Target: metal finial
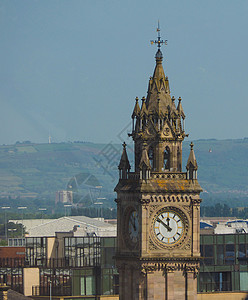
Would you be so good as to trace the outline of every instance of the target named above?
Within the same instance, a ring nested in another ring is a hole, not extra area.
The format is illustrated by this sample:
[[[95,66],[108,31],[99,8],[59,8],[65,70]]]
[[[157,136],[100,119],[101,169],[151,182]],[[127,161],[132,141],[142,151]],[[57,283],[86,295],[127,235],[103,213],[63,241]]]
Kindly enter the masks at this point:
[[[193,142],[192,141],[190,145],[191,149],[192,151],[194,146]]]
[[[122,145],[125,150],[126,148],[126,144],[124,140],[124,143]]]
[[[158,26],[157,28],[158,36],[157,40],[152,40],[150,41],[152,45],[155,44],[157,44],[158,50],[160,50],[162,44],[163,46],[163,44],[167,45],[167,40],[161,40],[160,33],[160,24],[158,19]]]

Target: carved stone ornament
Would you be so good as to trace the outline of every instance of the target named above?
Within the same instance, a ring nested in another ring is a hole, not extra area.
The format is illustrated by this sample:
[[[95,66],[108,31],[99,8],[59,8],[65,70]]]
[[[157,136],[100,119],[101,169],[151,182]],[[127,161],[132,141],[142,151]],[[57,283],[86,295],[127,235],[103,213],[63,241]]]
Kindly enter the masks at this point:
[[[171,128],[168,127],[164,128],[163,133],[166,137],[167,136],[170,134],[170,129]]]
[[[155,244],[154,243],[151,239],[150,237],[149,239],[149,247],[148,245],[150,251],[151,250],[158,250],[159,249],[157,245]]]
[[[183,271],[184,276],[186,276],[188,272],[189,273],[194,273],[195,278],[196,278],[199,272],[200,266],[199,267],[199,262],[187,262],[189,263],[173,261],[175,262],[146,262],[141,264],[140,266],[140,270],[141,274],[145,276],[148,272],[149,273],[157,271],[163,271],[165,276],[166,273],[172,273],[178,271]]]
[[[161,202],[166,203],[164,202],[175,203],[182,203],[189,204],[191,200],[191,197],[186,195],[179,195],[171,194],[173,195],[169,195],[163,196],[165,195],[159,195],[151,196],[150,200],[145,200],[142,199],[144,203],[146,201],[146,203],[153,202]],[[176,178],[180,176],[184,176],[182,174],[178,174],[172,175],[174,174],[165,174],[164,176],[170,176],[172,180],[173,178],[174,180],[173,176],[177,177]],[[158,174],[157,173],[156,177],[159,177],[159,180],[161,176],[163,176],[164,175]]]
[[[191,200],[192,204],[196,205],[200,205],[200,204],[202,201],[202,199],[198,198],[194,198],[192,199]]]
[[[192,273],[194,274],[194,278],[198,278],[197,277],[199,273],[200,268],[199,264],[195,264],[197,265],[186,265],[184,269],[184,274],[186,277],[187,273]]]
[[[154,211],[159,210],[157,209],[164,207],[160,205],[159,206],[157,205],[150,205],[149,208],[149,219],[151,217],[154,212]]]

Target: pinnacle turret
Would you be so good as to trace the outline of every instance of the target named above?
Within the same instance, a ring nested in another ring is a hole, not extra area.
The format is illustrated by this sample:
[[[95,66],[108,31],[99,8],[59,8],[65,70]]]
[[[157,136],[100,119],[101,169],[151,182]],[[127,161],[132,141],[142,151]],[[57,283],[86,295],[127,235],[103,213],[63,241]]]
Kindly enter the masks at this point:
[[[132,116],[132,119],[136,118],[134,117],[139,117],[140,115],[140,107],[138,102],[139,100],[137,96],[135,99],[136,101]]]
[[[126,144],[124,141],[123,146],[123,150],[122,154],[118,168],[120,172],[120,178],[122,179],[126,179],[127,177],[127,175],[131,168],[128,158],[126,150]]]
[[[197,171],[198,167],[196,159],[193,148],[194,146],[193,142],[192,141],[190,145],[191,148],[189,156],[186,167],[188,175],[188,179],[197,179]]]

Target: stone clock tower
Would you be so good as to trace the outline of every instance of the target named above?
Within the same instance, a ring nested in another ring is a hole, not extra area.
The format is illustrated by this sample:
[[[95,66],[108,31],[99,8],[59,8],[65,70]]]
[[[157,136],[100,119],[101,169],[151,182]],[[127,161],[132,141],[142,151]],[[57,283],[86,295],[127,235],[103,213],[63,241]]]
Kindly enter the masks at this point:
[[[171,97],[168,78],[164,73],[162,62],[163,57],[160,48],[164,41],[160,40],[159,28],[158,31],[158,39],[154,42],[159,46],[156,55],[156,64],[153,76],[149,79],[147,97],[142,98],[141,108],[137,97],[132,116],[133,126],[131,135],[134,141],[134,150],[135,161],[134,172],[130,172],[131,167],[128,159],[125,142],[119,166],[119,181],[115,189],[117,193],[117,216],[118,224],[116,260],[120,278],[120,300],[184,300],[197,300],[197,276],[199,268],[200,250],[200,206],[201,200],[199,195],[202,190],[197,180],[197,164],[192,143],[186,168],[186,172],[182,172],[182,142],[185,138],[184,123],[185,116],[180,97],[176,106],[175,98]]]

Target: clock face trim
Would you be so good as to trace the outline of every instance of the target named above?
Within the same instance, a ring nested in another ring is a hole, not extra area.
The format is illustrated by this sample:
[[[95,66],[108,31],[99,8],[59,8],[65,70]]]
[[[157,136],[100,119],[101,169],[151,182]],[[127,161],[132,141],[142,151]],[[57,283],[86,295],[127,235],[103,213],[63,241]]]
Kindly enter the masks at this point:
[[[125,219],[123,231],[124,235],[124,239],[127,247],[131,249],[133,249],[137,247],[139,240],[140,233],[139,218],[138,210],[135,207],[131,206],[130,206],[125,210],[124,215],[124,219]]]
[[[172,206],[168,206],[159,209],[155,214],[152,220],[151,236],[155,243],[161,247],[170,248],[179,247],[186,239],[189,227],[189,223],[188,218],[184,212],[180,209],[176,207]]]

